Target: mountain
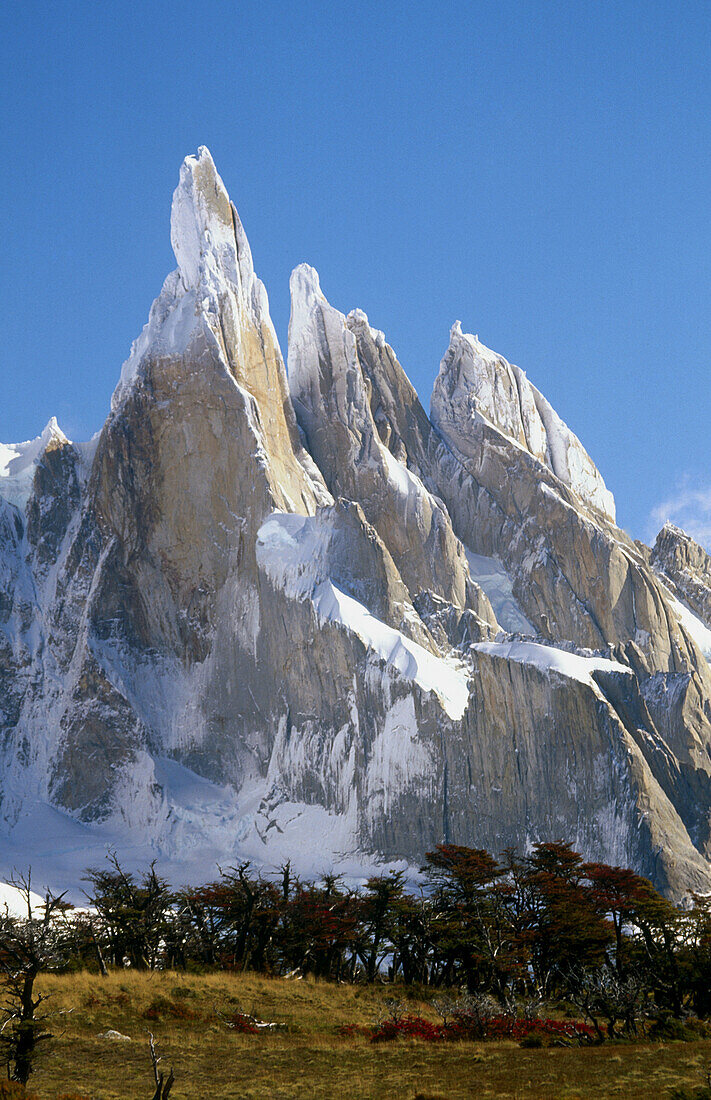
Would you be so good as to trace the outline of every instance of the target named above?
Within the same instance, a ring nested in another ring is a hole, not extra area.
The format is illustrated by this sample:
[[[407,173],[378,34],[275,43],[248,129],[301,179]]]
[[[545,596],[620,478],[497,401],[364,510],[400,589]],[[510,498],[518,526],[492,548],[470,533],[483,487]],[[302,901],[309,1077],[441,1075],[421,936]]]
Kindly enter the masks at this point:
[[[317,872],[333,865],[353,874],[386,861],[418,866],[426,850],[443,840],[500,850],[563,837],[588,856],[635,867],[673,898],[711,887],[711,672],[706,658],[711,584],[708,558],[682,533],[664,529],[653,552],[616,527],[614,500],[586,450],[524,373],[454,324],[427,414],[394,351],[360,309],[344,315],[327,302],[314,269],[302,264],[293,272],[287,371],[243,227],[207,150],[185,159],[172,203],[171,238],[176,261],[121,372],[106,423],[90,444],[72,444],[53,420],[34,442],[0,447],[0,805],[4,856],[72,879],[111,842],[134,860],[155,855],[177,876],[209,875],[211,862],[250,858],[270,867],[289,857],[299,870]]]
[[[685,532],[668,521],[659,533],[652,552],[651,563],[661,578],[672,590],[675,609],[697,642],[707,658],[711,659],[711,557]]]

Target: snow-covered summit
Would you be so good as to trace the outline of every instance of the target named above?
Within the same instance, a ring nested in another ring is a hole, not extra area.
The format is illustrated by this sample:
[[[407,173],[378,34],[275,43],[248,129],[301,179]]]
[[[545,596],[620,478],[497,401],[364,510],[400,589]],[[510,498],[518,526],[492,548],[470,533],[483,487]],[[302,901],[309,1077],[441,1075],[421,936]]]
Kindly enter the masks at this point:
[[[319,275],[315,268],[306,263],[301,263],[293,270],[290,278],[291,310],[289,326],[289,345],[298,340],[309,322],[315,308],[323,305],[328,306],[327,300],[321,289]]]
[[[472,420],[485,420],[541,461],[583,501],[597,509],[615,522],[615,507],[613,495],[606,487],[601,475],[580,442],[522,370],[483,344],[476,335],[465,334],[457,320],[452,327],[449,346],[441,362],[432,397],[431,408],[432,421],[438,429],[456,433],[460,441],[465,441]]]
[[[337,321],[338,330],[346,329],[355,335],[366,331],[380,349],[385,345],[385,336],[383,332],[372,327],[366,313],[360,308],[353,309],[346,316],[332,306],[322,291],[319,274],[311,265],[302,262],[293,271],[290,279],[291,311],[289,330],[289,348],[295,347],[305,339],[309,339],[309,325],[313,323],[315,313],[327,314]],[[352,344],[347,335],[343,336],[348,347]],[[291,363],[296,369],[296,357],[292,356]]]
[[[51,417],[42,432],[34,439],[15,444],[0,444],[0,496],[23,510],[31,492],[34,475],[37,464],[49,446],[67,445],[71,442],[62,431],[55,417]]]
[[[369,417],[367,393],[358,361],[355,338],[346,325],[346,317],[328,302],[321,288],[318,273],[309,264],[300,264],[292,273],[290,280],[291,306],[288,341],[288,374],[291,397],[305,418],[302,426],[308,435],[309,411],[320,407],[325,389],[334,411],[362,430]],[[321,364],[327,363],[330,369],[326,379]]]
[[[181,167],[179,181],[173,196],[171,212],[171,241],[185,291],[198,290],[204,293],[221,292],[226,282],[248,294],[252,291],[255,277],[251,251],[241,223],[208,149],[201,145],[196,156],[187,156]]]
[[[668,520],[658,534],[652,551],[651,564],[666,584],[671,586],[676,598],[674,609],[709,661],[711,661],[711,555],[686,532]]]
[[[694,541],[690,535],[683,529],[669,520],[667,520],[663,525],[657,536],[657,541],[663,540],[669,538],[688,543]]]
[[[35,440],[0,451],[0,829],[6,869],[29,861],[56,886],[77,885],[82,869],[112,843],[132,860],[167,860],[174,882],[247,858],[267,866],[293,858],[301,875],[350,864],[372,869],[383,859],[420,866],[423,854],[441,842],[526,850],[538,840],[565,835],[584,855],[649,874],[672,897],[711,889],[711,778],[711,675],[694,615],[705,622],[711,565],[679,537],[652,554],[609,523],[612,500],[580,444],[521,372],[456,325],[435,389],[432,424],[393,349],[359,309],[345,316],[327,302],[314,269],[302,264],[293,274],[288,378],[241,224],[207,149],[183,162],[172,208],[171,237],[177,259],[122,372],[111,415],[89,445],[66,445],[55,421]],[[9,491],[30,494],[21,513],[2,496]],[[60,860],[73,879],[57,877]]]
[[[346,322],[350,330],[357,335],[364,333],[368,334],[379,349],[384,349],[386,342],[384,332],[371,326],[367,315],[362,309],[356,308],[347,315]]]
[[[255,274],[250,247],[240,219],[207,148],[201,145],[197,154],[186,157],[181,167],[178,185],[174,191],[171,210],[171,244],[179,267],[166,278],[160,294],[151,307],[148,323],[133,345],[129,359],[125,362],[112,401],[114,411],[119,407],[146,356],[182,356],[198,332],[210,334],[222,346],[226,339],[241,344],[245,322],[259,330],[265,327],[274,346],[278,349],[277,337],[269,315],[268,297],[262,281]]]

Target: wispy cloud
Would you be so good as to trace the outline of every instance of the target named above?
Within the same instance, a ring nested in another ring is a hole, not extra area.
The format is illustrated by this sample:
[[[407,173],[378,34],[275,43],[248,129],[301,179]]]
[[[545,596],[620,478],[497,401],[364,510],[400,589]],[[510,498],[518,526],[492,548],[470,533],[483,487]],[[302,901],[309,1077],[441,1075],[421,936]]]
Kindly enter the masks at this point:
[[[655,507],[650,513],[649,522],[649,536],[652,541],[665,522],[670,521],[682,528],[698,542],[711,552],[711,487],[692,487],[689,483],[689,479],[685,478],[674,493]]]

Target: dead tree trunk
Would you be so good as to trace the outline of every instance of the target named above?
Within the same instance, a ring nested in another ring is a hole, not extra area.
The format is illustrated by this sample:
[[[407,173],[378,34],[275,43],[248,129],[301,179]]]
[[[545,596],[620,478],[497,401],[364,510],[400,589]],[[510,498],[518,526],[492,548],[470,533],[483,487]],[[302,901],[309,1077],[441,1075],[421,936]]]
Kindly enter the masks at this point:
[[[166,1079],[164,1073],[158,1069],[158,1065],[161,1059],[156,1054],[153,1035],[149,1032],[149,1038],[150,1054],[155,1084],[155,1091],[151,1100],[168,1100],[169,1094],[175,1079],[173,1069],[172,1066]]]

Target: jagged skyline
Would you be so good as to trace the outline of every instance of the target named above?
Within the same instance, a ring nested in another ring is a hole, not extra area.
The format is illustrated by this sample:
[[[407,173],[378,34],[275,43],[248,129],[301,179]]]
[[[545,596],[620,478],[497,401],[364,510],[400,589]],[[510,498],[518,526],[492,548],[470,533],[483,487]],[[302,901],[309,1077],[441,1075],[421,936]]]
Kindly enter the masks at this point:
[[[347,5],[314,3],[305,14],[282,4],[235,8],[212,1],[196,23],[186,5],[157,3],[128,17],[79,3],[70,12],[43,4],[13,6],[3,13],[3,135],[12,168],[6,175],[3,292],[8,317],[0,371],[0,440],[33,438],[53,414],[72,438],[86,439],[101,426],[116,376],[171,260],[165,213],[179,159],[204,141],[214,150],[256,249],[285,355],[289,272],[300,261],[316,265],[330,299],[343,311],[361,307],[390,340],[426,404],[455,319],[524,369],[580,437],[616,496],[623,527],[649,540],[667,514],[697,535],[710,506],[706,360],[710,343],[707,192],[709,15],[699,3],[677,11],[629,2],[603,12],[598,5],[465,4],[402,10],[396,5]]]
[[[551,832],[571,838],[581,852],[640,869],[675,899],[711,883],[708,748],[711,731],[711,558],[679,529],[666,526],[653,554],[614,525],[614,500],[582,444],[520,371],[454,324],[427,415],[393,349],[360,309],[345,315],[328,303],[312,266],[294,270],[288,376],[248,239],[207,147],[184,159],[170,209],[175,263],[121,372],[104,427],[90,444],[71,444],[52,420],[39,439],[0,455],[0,729],[3,750],[0,819],[5,861],[17,851],[48,876],[79,874],[76,857],[113,843],[140,860],[151,853],[186,876],[212,860],[249,858],[271,868],[288,858],[313,869],[315,860],[356,876],[382,861],[415,867],[438,840],[524,848]]]

